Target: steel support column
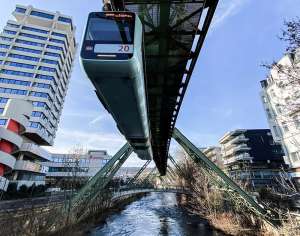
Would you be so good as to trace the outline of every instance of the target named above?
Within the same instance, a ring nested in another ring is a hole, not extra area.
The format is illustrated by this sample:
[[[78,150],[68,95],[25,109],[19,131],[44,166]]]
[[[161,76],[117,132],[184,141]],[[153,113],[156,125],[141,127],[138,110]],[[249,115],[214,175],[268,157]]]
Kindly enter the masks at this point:
[[[96,175],[87,182],[71,200],[70,209],[71,211],[77,208],[81,208],[78,206],[86,206],[89,202],[93,201],[106,186],[113,177],[118,170],[131,154],[133,150],[129,143],[126,143],[106,164]]]
[[[223,185],[232,191],[238,194],[238,196],[244,200],[247,205],[252,211],[257,213],[263,217],[267,221],[273,225],[276,225],[276,221],[273,219],[277,219],[277,214],[270,209],[268,209],[255,201],[252,197],[241,188],[216,165],[208,158],[192,143],[176,128],[174,128],[173,137],[178,143],[183,148],[196,164],[205,169],[213,173],[219,177],[219,181],[222,181]]]
[[[150,164],[151,160],[150,160],[146,161],[146,162],[136,174],[127,184],[129,186],[133,184],[139,177],[149,164]]]

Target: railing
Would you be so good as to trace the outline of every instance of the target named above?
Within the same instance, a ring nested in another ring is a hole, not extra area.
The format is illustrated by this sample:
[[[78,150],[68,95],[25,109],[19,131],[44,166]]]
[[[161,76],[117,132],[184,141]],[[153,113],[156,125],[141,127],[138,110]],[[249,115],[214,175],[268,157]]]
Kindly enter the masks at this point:
[[[229,149],[230,150],[225,150],[225,156],[231,155],[240,150],[250,150],[251,148],[246,145],[248,144],[239,144],[241,145],[236,145]]]
[[[136,188],[128,188],[124,187],[120,189],[114,192],[113,192],[112,196],[113,194],[112,200],[115,200],[121,197],[129,195],[133,195],[141,193],[156,192],[166,192],[177,193],[181,193],[188,194],[189,192],[189,190],[181,187],[160,187],[152,188],[148,187],[144,188],[140,187]]]
[[[254,159],[247,153],[244,154],[241,154],[224,160],[224,165],[230,164],[234,162],[242,160],[246,161]]]

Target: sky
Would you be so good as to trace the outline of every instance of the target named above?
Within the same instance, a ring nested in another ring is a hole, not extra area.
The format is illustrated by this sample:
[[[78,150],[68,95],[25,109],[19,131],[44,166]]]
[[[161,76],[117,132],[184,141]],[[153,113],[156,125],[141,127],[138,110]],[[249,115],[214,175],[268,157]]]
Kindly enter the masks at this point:
[[[278,39],[283,27],[284,21],[296,18],[300,13],[300,0],[219,0],[219,4],[198,60],[181,108],[176,125],[192,142],[201,147],[213,145],[217,145],[219,140],[225,133],[234,129],[269,128],[259,95],[260,89],[260,81],[266,77],[267,72],[261,65],[262,63],[276,61],[284,54],[285,44]],[[77,145],[89,149],[106,149],[112,156],[126,141],[117,130],[114,120],[104,109],[94,93],[94,88],[79,65],[79,49],[77,52],[69,87],[53,148],[48,146],[48,151],[67,153]],[[0,29],[4,26],[7,20],[12,18],[11,13],[14,9],[16,4],[29,5],[42,9],[52,11],[58,11],[66,15],[72,16],[76,27],[76,39],[80,48],[82,35],[86,22],[88,13],[92,11],[101,11],[102,5],[100,0],[91,0],[87,1],[77,0],[0,0]],[[129,166],[135,166],[144,163],[132,155],[125,164]],[[176,146],[172,142],[172,151],[176,150]]]

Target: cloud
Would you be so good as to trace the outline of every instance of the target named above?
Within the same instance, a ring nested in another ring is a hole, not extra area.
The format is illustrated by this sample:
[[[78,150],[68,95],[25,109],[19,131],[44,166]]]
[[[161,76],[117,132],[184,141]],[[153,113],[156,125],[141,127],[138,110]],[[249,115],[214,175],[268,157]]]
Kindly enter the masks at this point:
[[[211,29],[214,29],[221,25],[221,24],[225,22],[225,20],[237,14],[243,7],[243,6],[249,2],[249,0],[223,0],[225,1],[221,1],[218,6],[214,17],[212,22]]]
[[[74,146],[79,145],[87,149],[103,149],[107,150],[110,154],[114,154],[125,142],[125,139],[121,135],[114,133],[96,132],[82,131],[62,128],[58,130],[56,139],[55,140],[55,145],[52,147],[46,147],[47,150],[51,152],[55,152],[68,153]]]
[[[104,114],[101,114],[97,116],[89,122],[89,125],[93,125],[101,121],[106,120],[107,120],[108,116]]]

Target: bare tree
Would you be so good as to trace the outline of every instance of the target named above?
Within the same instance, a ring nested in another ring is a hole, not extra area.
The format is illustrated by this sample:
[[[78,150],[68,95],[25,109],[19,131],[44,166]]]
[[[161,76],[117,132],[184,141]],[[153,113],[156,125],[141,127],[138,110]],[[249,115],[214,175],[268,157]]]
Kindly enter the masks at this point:
[[[277,120],[281,122],[288,123],[294,122],[298,115],[300,111],[300,92],[299,88],[300,84],[300,17],[290,21],[286,21],[284,24],[285,27],[282,31],[281,36],[278,38],[287,44],[285,52],[287,54],[278,62],[274,62],[270,64],[266,63],[262,65],[272,72],[268,75],[268,81],[275,84],[281,91],[277,93],[272,95],[272,97],[278,98],[278,103],[276,109],[278,109],[281,115],[277,116]]]

